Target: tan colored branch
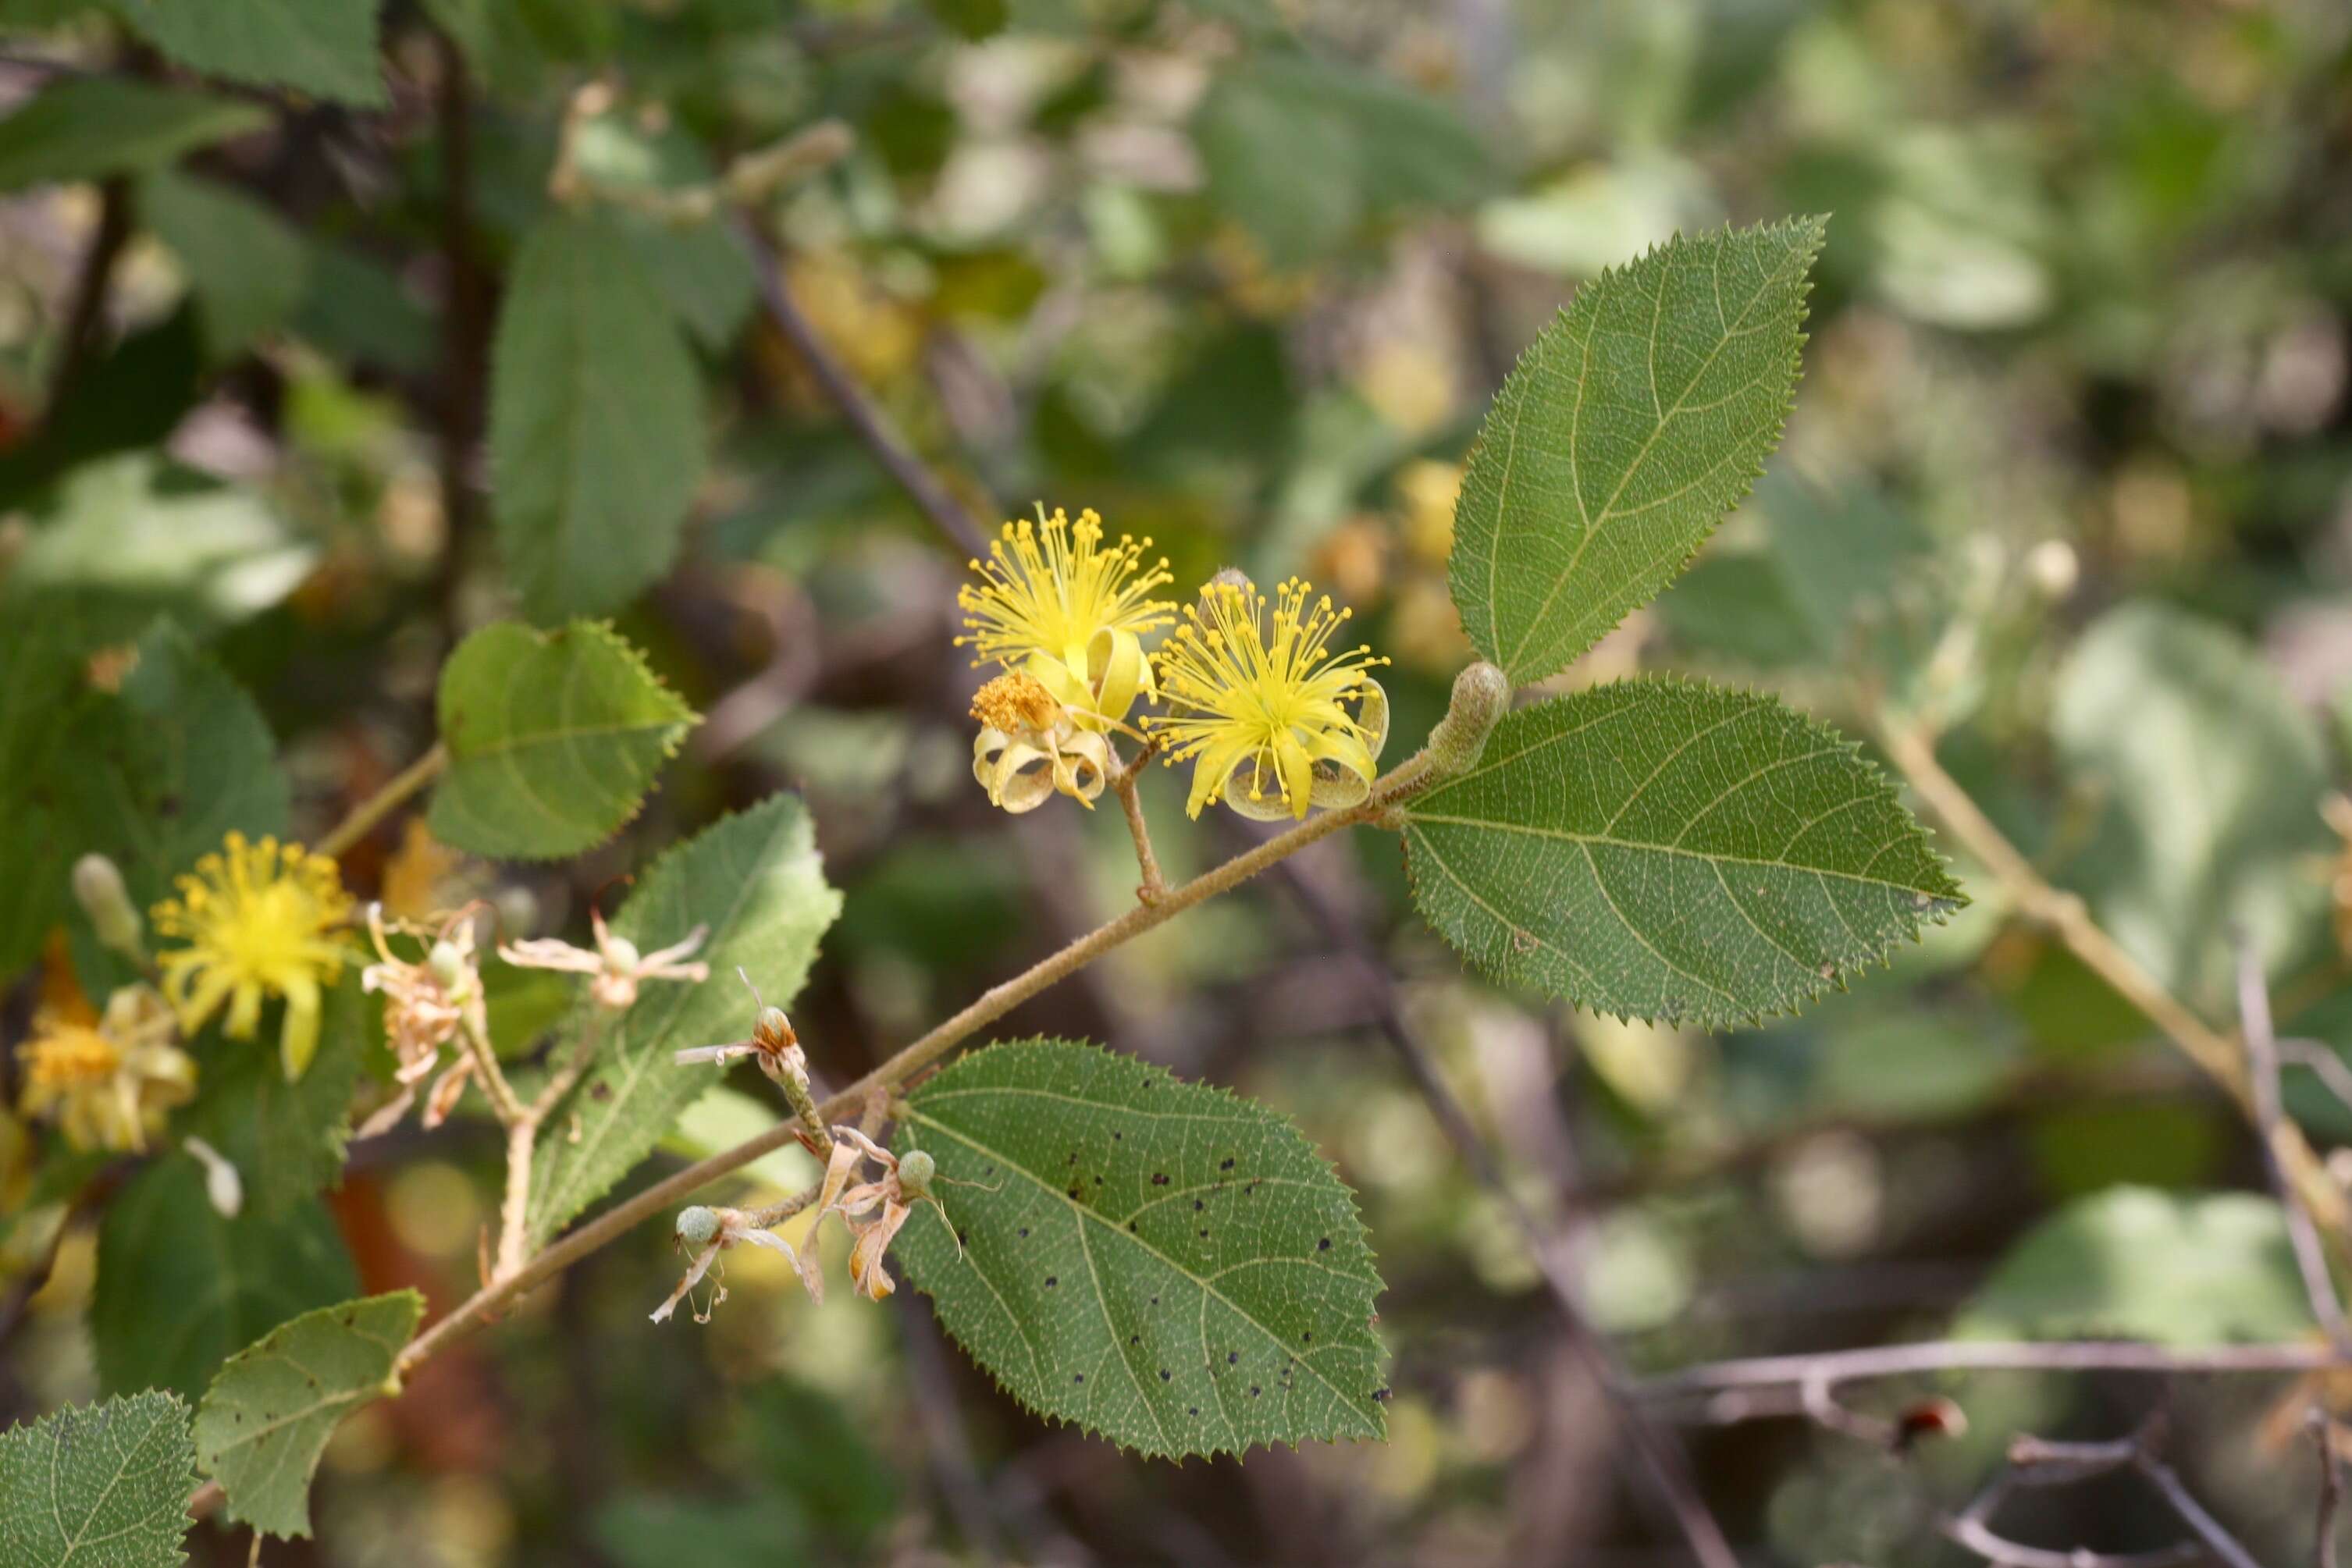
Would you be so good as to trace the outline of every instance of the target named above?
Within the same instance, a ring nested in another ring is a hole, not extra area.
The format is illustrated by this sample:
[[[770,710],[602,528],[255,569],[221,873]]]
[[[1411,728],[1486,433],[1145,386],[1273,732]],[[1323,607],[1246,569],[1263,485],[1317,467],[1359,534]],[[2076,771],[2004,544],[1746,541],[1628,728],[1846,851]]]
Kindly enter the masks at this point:
[[[2314,1220],[2341,1250],[2352,1242],[2352,1204],[2331,1178],[2296,1124],[2284,1119],[2263,1127],[2245,1056],[2236,1040],[2209,1025],[2174,996],[2095,921],[2080,898],[2051,885],[1940,765],[1929,733],[1888,718],[1879,727],[1885,752],[1929,810],[1968,853],[1985,865],[2013,899],[2020,914],[2049,928],[2070,952],[2147,1018],[2239,1105],[2264,1135],[2287,1181]]]
[[[415,761],[356,806],[315,845],[318,852],[335,859],[352,848],[395,809],[437,778],[450,760],[446,746],[437,743]]]

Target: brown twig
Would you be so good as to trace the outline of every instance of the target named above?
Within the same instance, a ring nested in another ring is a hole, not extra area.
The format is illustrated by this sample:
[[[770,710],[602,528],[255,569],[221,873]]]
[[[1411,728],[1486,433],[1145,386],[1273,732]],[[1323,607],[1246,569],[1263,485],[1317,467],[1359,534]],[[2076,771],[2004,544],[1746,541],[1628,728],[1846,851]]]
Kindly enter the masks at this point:
[[[440,147],[439,239],[443,274],[438,448],[439,487],[445,535],[437,584],[441,613],[451,615],[478,511],[473,477],[473,457],[481,432],[488,377],[488,287],[476,250],[473,204],[475,178],[474,130],[469,80],[462,48],[437,26],[431,31],[436,73],[434,108]]]
[[[1109,783],[1119,800],[1131,838],[1142,880],[1136,892],[1139,902],[1149,904],[1166,895],[1167,887],[1153,849],[1139,796],[1139,782],[1142,772],[1157,750],[1157,737],[1147,740],[1139,750],[1113,773]]]
[[[89,361],[100,338],[113,268],[131,236],[132,226],[131,189],[127,178],[117,176],[102,183],[100,218],[84,256],[68,304],[43,419],[45,423],[53,423]]]
[[[2217,1521],[2156,1453],[2157,1423],[2151,1422],[2129,1437],[2100,1442],[2058,1442],[2024,1435],[2011,1442],[2006,1469],[1961,1514],[1945,1522],[1946,1536],[2001,1568],[2150,1568],[2214,1560],[2230,1568],[2260,1568],[2249,1552]],[[2017,1486],[2069,1485],[2121,1469],[2131,1469],[2160,1494],[2195,1539],[2159,1551],[2123,1555],[2095,1552],[2084,1548],[2058,1551],[2025,1546],[1998,1535],[1989,1524],[2000,1501]]]
[[[2174,1375],[2296,1374],[2341,1369],[2352,1364],[2342,1353],[2328,1345],[2306,1343],[2223,1345],[2196,1351],[2135,1342],[2105,1341],[2066,1342],[1943,1340],[1831,1352],[1746,1358],[1705,1364],[1647,1380],[1634,1390],[1645,1401],[1703,1400],[1714,1396],[1801,1390],[1810,1380],[1833,1385],[1958,1371],[2084,1373],[2117,1371]],[[1783,1411],[1734,1402],[1711,1406],[1702,1414],[1708,1420],[1735,1421]]]
[[[781,255],[752,217],[738,216],[734,227],[754,258],[761,301],[768,319],[793,346],[861,444],[935,527],[968,556],[978,557],[985,549],[985,532],[923,462],[916,456],[825,344],[782,285]]]
[[[1370,821],[1426,783],[1433,764],[1421,752],[1376,782],[1366,800],[1355,807],[1322,813],[1178,886],[1158,904],[1136,907],[1086,934],[1021,973],[987,991],[822,1105],[824,1118],[832,1123],[859,1112],[874,1091],[904,1083],[995,1019],[1104,955],[1205,900],[1229,891],[1317,841]],[[402,1353],[398,1368],[404,1374],[491,1318],[515,1298],[709,1183],[794,1140],[800,1124],[784,1121],[747,1141],[663,1179],[571,1232],[530,1259],[514,1275],[490,1284],[431,1326]]]
[[[1365,975],[1377,1023],[1468,1170],[1502,1210],[1530,1252],[1565,1328],[1570,1345],[1610,1401],[1655,1498],[1696,1558],[1707,1568],[1736,1568],[1738,1557],[1700,1495],[1679,1441],[1654,1425],[1634,1396],[1627,1371],[1608,1341],[1590,1321],[1568,1263],[1508,1183],[1474,1124],[1403,1016],[1389,972],[1358,930],[1343,919],[1296,865],[1285,864],[1277,874],[1328,942],[1356,956]]]
[[[2283,1138],[2293,1125],[2285,1117],[2281,1098],[2278,1059],[2266,983],[2259,956],[2250,941],[2240,940],[2237,952],[2237,990],[2252,1113],[2270,1179],[2279,1199],[2291,1246],[2315,1317],[2338,1351],[2352,1355],[2352,1337],[2320,1239],[2296,1184],[2288,1180],[2279,1151]]]

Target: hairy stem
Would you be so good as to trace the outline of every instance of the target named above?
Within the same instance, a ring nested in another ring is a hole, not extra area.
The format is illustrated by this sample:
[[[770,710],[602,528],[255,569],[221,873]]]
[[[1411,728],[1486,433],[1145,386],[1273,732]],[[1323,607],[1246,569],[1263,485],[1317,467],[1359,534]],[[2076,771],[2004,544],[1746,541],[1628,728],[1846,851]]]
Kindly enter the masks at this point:
[[[824,1101],[819,1110],[828,1124],[855,1113],[875,1092],[903,1084],[999,1017],[1104,955],[1344,828],[1364,823],[1430,781],[1434,767],[1425,752],[1416,754],[1378,781],[1363,803],[1314,817],[1170,891],[1160,902],[1139,906],[1086,934],[1022,973],[991,988],[850,1086]],[[494,1316],[507,1302],[704,1186],[793,1140],[800,1124],[795,1120],[780,1123],[736,1146],[674,1174],[564,1236],[439,1320],[403,1351],[397,1368],[404,1374]]]
[[[1166,896],[1168,889],[1151,843],[1148,823],[1140,803],[1139,783],[1140,775],[1156,750],[1157,741],[1148,741],[1142,748],[1111,776],[1110,783],[1120,802],[1135,851],[1142,881],[1136,892],[1139,901],[1148,905]]]
[[[358,803],[316,845],[317,852],[331,858],[340,858],[398,807],[433,781],[445,769],[450,759],[445,744],[437,743],[365,800]]]

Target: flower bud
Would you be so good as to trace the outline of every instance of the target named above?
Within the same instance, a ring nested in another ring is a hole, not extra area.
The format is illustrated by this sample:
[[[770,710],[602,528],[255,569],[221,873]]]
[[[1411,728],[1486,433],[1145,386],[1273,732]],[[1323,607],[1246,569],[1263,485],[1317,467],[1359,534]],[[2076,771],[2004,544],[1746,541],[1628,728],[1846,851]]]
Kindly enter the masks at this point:
[[[1428,751],[1439,777],[1455,775],[1475,765],[1493,729],[1508,710],[1513,689],[1507,676],[1495,665],[1482,660],[1464,669],[1454,681],[1448,712],[1429,736]]]
[[[143,963],[143,921],[131,900],[120,869],[104,855],[94,853],[83,855],[72,867],[71,883],[74,895],[90,920],[101,945]]]
[[[426,967],[445,994],[454,995],[462,989],[470,973],[464,955],[455,944],[445,939],[434,942],[428,955]]]
[[[709,1244],[718,1234],[720,1228],[719,1217],[713,1208],[703,1206],[691,1206],[679,1211],[676,1224],[676,1233],[679,1240],[688,1246],[698,1249]]]

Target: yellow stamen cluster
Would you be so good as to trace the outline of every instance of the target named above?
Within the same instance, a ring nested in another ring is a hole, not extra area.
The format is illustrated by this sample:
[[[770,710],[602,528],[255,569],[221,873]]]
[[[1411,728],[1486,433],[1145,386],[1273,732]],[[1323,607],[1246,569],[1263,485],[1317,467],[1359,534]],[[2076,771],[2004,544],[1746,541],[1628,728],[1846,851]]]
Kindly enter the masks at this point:
[[[974,695],[970,715],[989,727],[1011,735],[1025,732],[1050,733],[1061,720],[1065,710],[1041,681],[1024,671],[1018,670],[986,682]]]
[[[968,563],[981,580],[958,591],[968,634],[956,638],[957,645],[973,647],[977,663],[995,662],[1008,669],[1025,668],[1055,694],[1081,722],[1096,728],[1122,718],[1140,685],[1148,691],[1150,672],[1138,639],[1171,622],[1174,606],[1149,596],[1172,580],[1164,559],[1146,567],[1142,556],[1152,541],[1122,537],[1116,545],[1105,547],[1102,519],[1089,508],[1074,522],[1060,509],[1046,517],[1041,506],[1039,519],[1006,522],[985,559]]]
[[[162,1000],[150,988],[139,984],[115,992],[101,1020],[92,1023],[58,1010],[46,1009],[37,1014],[31,1037],[16,1049],[23,1070],[22,1108],[26,1115],[54,1121],[72,1145],[84,1151],[144,1152],[163,1130],[170,1109],[193,1098],[196,1076],[194,1062],[173,1043],[173,1018]]]
[[[322,986],[336,980],[349,950],[334,932],[349,919],[353,908],[332,859],[267,836],[256,844],[231,831],[222,851],[203,856],[193,873],[177,878],[178,897],[157,905],[152,914],[155,930],[188,945],[159,956],[165,992],[190,1034],[226,1003],[226,1032],[232,1038],[249,1038],[256,1032],[265,995],[281,996],[288,1004],[280,1047],[287,1077],[296,1080],[306,1069],[318,1046]]]
[[[1270,605],[1253,584],[1223,579],[1212,582],[1159,654],[1159,674],[1171,712],[1144,722],[1167,745],[1167,761],[1198,759],[1187,812],[1196,817],[1203,806],[1222,799],[1247,816],[1303,818],[1312,804],[1336,805],[1361,800],[1368,791],[1386,734],[1386,695],[1367,672],[1387,662],[1362,646],[1334,653],[1328,641],[1352,612],[1333,608],[1328,595],[1308,603],[1312,587],[1298,578],[1282,583]]]

